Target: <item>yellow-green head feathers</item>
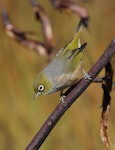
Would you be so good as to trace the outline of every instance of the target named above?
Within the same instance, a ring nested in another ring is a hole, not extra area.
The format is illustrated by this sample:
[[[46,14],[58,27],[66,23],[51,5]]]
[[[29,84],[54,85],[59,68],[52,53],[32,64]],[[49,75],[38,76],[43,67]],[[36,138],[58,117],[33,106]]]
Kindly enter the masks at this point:
[[[63,48],[61,49],[50,63],[47,67],[42,70],[37,76],[34,81],[34,85],[35,97],[36,97],[41,94],[44,95],[52,93],[56,91],[63,90],[63,89],[68,87],[79,81],[80,77],[80,75],[82,72],[82,66],[81,68],[82,61],[83,51],[86,45],[86,43],[85,42],[82,46],[80,43],[80,39],[79,38],[81,29],[83,25],[83,23],[84,22],[80,21],[77,28],[74,36],[70,42]]]
[[[51,82],[50,81],[45,74],[41,72],[41,73],[36,76],[35,81],[33,85],[35,93],[35,97],[36,97],[41,94],[43,95],[48,94],[49,90],[50,92],[51,86]]]

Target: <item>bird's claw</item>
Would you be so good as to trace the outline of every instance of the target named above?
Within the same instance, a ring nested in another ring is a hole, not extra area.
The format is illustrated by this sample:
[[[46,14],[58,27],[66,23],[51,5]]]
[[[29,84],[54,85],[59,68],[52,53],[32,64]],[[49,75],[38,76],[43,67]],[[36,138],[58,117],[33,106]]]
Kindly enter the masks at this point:
[[[64,105],[65,102],[64,99],[67,97],[64,95],[63,94],[60,98],[60,103],[61,101]]]
[[[88,73],[86,73],[84,69],[82,69],[83,75],[84,73],[84,77],[86,80],[90,80],[91,82],[92,78]]]
[[[63,100],[67,97],[63,94],[63,89],[60,93],[60,103],[61,101],[64,105],[65,101]]]

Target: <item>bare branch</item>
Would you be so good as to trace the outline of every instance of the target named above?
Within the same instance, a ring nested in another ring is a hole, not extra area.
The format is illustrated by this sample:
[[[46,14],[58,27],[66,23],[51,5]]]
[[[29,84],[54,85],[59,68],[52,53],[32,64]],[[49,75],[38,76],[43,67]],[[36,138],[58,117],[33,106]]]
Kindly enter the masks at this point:
[[[42,25],[42,28],[44,40],[45,47],[46,47],[49,54],[53,52],[54,48],[54,43],[53,39],[54,41],[53,34],[51,24],[49,19],[45,12],[45,11],[40,5],[37,1],[36,3],[36,0],[29,0],[31,4],[33,7],[33,8],[35,15],[36,19],[40,21]]]
[[[2,12],[2,16],[5,30],[7,35],[12,39],[16,41],[24,46],[33,50],[37,53],[41,55],[45,55],[49,57],[50,58],[52,58],[54,54],[54,41],[52,29],[50,21],[45,11],[38,2],[35,1],[37,0],[29,0],[33,8],[35,15],[36,19],[41,22],[43,34],[44,40],[43,42],[40,42],[30,37],[30,35],[34,34],[35,36],[35,32],[33,31],[23,31],[19,29],[16,28],[12,23],[5,8],[1,2],[0,5]],[[66,9],[71,11],[77,13],[83,21],[85,26],[87,27],[88,23],[88,14],[86,10],[82,7],[74,3],[69,1],[70,0],[62,0],[64,1],[58,0],[52,0],[52,1],[56,8],[60,9],[61,10],[66,8]]]
[[[38,54],[48,56],[52,53],[51,52],[53,49],[53,45],[51,49],[51,50],[49,50],[47,44],[31,39],[33,38],[28,37],[28,35],[37,34],[33,31],[23,31],[19,29],[18,29],[14,26],[13,25],[11,22],[7,12],[4,6],[2,5],[4,4],[0,4],[2,12],[2,16],[5,30],[6,34],[12,39],[26,47],[31,49],[35,51]]]
[[[109,139],[108,132],[109,117],[110,111],[110,101],[106,106],[106,110],[102,110],[101,123],[100,130],[101,140],[104,145],[105,146],[107,150],[108,150],[112,149],[109,147],[111,147],[111,143]],[[110,100],[110,96],[107,92],[106,94],[107,90],[106,87],[103,83],[102,85],[103,89],[105,94],[103,94],[107,96],[106,101],[108,97],[109,102]],[[103,102],[106,103],[108,102]]]
[[[87,10],[83,7],[74,2],[73,2],[69,0],[51,0],[51,1],[56,8],[61,11],[61,10],[66,9],[66,10],[74,12],[79,15],[80,19],[82,19],[84,23],[84,26],[87,27],[88,25],[89,16]]]
[[[53,112],[52,113],[48,118],[41,128],[30,143],[27,147],[26,150],[36,150],[40,147],[47,137],[53,128],[56,124],[57,122],[63,115],[67,110],[74,102],[84,91],[88,86],[89,86],[94,79],[110,60],[115,54],[115,38],[114,38],[106,50],[103,54],[95,64],[89,72],[89,76],[90,74],[92,78],[92,81],[91,80],[87,80],[83,78],[78,84],[73,86],[69,92],[68,90],[68,93],[65,99],[64,98],[64,103],[60,102]]]
[[[113,76],[113,72],[112,67],[110,62],[109,61],[105,67],[105,75],[107,76],[102,84],[103,92],[104,92],[103,95],[102,109],[101,122],[100,133],[102,142],[105,146],[107,150],[110,150],[111,149],[111,145],[108,134],[109,117],[110,111],[110,104],[111,98],[110,93],[112,89]]]

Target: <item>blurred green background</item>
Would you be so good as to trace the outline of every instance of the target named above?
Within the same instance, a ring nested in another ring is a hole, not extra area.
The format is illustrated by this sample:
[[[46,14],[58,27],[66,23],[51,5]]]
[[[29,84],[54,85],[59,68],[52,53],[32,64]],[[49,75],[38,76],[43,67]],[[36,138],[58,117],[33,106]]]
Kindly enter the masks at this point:
[[[41,96],[35,101],[33,101],[33,82],[35,75],[49,63],[45,57],[39,56],[30,50],[23,47],[8,37],[6,35],[3,28],[2,18],[0,13],[0,150],[24,150],[33,137],[40,128],[46,119],[54,109],[59,102],[59,92],[48,96]],[[79,98],[65,114],[55,127],[42,146],[41,150],[89,150],[104,150],[104,147],[101,142],[100,137],[100,123],[101,109],[100,109],[102,98],[102,90],[100,84],[92,84]],[[108,0],[90,0],[84,3],[80,1],[78,2],[81,4],[87,9],[90,16],[89,31],[83,30],[81,37],[82,42],[89,42],[85,52],[83,60],[84,61],[83,65],[85,70],[88,71],[104,51],[112,39],[115,35],[115,0],[108,1]],[[51,21],[52,26],[55,39],[56,50],[58,50],[66,44],[71,38],[79,21],[79,17],[75,14],[66,12],[62,13],[58,12],[51,4],[50,1],[39,0],[40,3],[46,11]],[[42,36],[41,25],[35,20],[33,12],[28,0],[27,1],[19,0],[21,1],[13,0],[3,0],[13,24],[23,30],[34,30],[39,33],[38,38],[39,42],[43,40]],[[115,150],[115,90],[110,93],[112,97],[109,129],[109,133],[112,144],[112,149]],[[114,72],[115,70],[115,56],[112,60]],[[102,71],[101,75],[103,75]],[[114,80],[115,82],[115,75]]]

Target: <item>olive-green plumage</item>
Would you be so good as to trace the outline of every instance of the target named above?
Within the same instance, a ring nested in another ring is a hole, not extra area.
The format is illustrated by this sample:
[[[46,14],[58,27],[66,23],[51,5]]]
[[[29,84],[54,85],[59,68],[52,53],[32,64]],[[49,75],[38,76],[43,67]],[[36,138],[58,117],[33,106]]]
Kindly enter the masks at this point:
[[[61,49],[50,63],[50,64],[39,73],[35,79],[34,84],[35,97],[36,97],[41,94],[44,95],[52,93],[56,91],[62,90],[76,83],[81,79],[82,69],[82,61],[83,51],[86,45],[86,43],[85,43],[82,45],[80,45],[80,41],[79,37],[81,29],[83,25],[82,21],[80,21],[78,25],[77,29],[73,38],[65,47]]]

